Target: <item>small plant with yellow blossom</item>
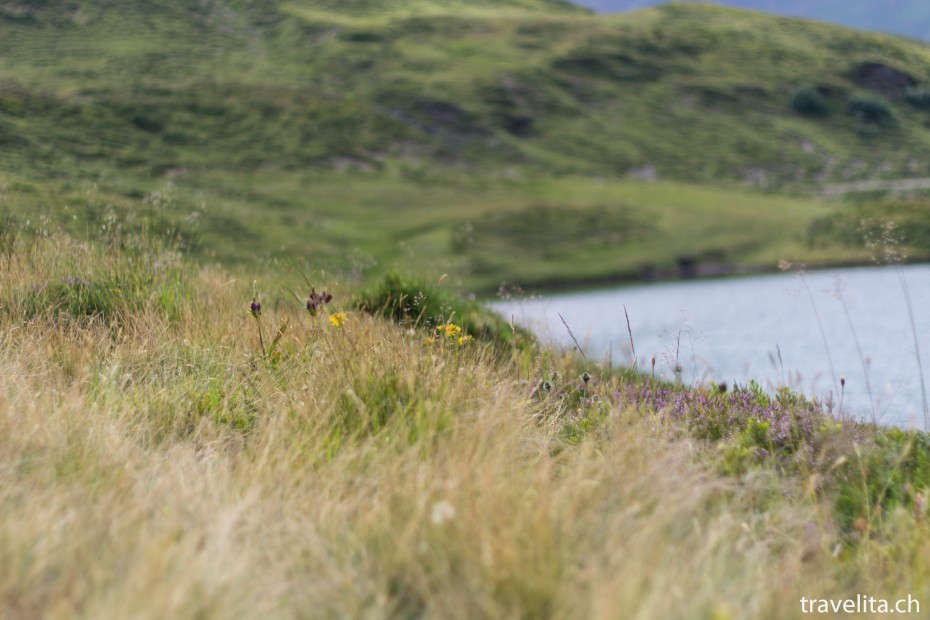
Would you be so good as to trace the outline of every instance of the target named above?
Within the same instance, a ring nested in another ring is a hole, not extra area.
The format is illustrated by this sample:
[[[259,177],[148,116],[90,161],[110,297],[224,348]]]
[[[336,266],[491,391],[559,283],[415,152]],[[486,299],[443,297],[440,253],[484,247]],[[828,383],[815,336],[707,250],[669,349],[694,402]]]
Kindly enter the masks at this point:
[[[462,328],[454,323],[445,323],[437,328],[438,332],[448,338],[453,339],[458,337],[462,332]]]
[[[346,323],[347,319],[347,315],[343,312],[338,312],[329,316],[329,320],[333,327],[339,328],[343,327]]]
[[[474,338],[469,334],[465,333],[462,327],[451,322],[447,322],[436,327],[431,335],[426,342],[430,344],[449,342],[453,342],[460,346],[464,346]]]

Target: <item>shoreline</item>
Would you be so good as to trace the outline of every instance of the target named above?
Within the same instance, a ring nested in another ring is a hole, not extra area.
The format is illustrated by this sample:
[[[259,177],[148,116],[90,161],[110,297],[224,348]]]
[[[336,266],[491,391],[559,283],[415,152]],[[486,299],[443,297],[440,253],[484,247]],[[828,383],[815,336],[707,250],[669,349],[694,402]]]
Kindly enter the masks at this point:
[[[576,278],[549,278],[526,283],[504,283],[508,286],[515,286],[525,293],[567,293],[638,285],[681,282],[699,280],[712,280],[771,274],[824,271],[834,269],[887,266],[869,261],[846,261],[805,263],[789,263],[787,269],[777,265],[750,263],[679,263],[678,268],[646,268],[635,274],[628,272]],[[476,292],[479,299],[485,301],[492,300],[501,288],[485,289]],[[929,259],[901,263],[902,266],[912,266],[930,263]]]

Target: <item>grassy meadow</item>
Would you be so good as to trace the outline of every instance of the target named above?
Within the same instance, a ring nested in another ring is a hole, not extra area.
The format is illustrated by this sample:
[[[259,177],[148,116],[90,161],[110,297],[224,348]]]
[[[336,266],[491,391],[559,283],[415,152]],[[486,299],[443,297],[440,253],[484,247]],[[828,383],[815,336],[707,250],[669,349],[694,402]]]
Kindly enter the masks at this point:
[[[704,5],[672,5],[624,15],[596,16],[559,2],[443,3],[240,0],[196,3],[61,0],[41,3],[0,2],[0,209],[32,224],[44,217],[77,235],[89,235],[114,211],[127,223],[144,220],[165,230],[182,230],[199,256],[228,265],[300,257],[343,277],[376,279],[395,269],[435,278],[447,273],[465,292],[489,293],[504,283],[528,288],[673,276],[681,264],[772,270],[781,259],[818,265],[869,261],[858,226],[863,215],[853,202],[823,197],[834,183],[930,176],[924,156],[930,142],[927,89],[930,82],[930,49],[919,41]],[[911,195],[885,203],[869,194],[879,218],[905,218],[901,211],[925,210],[925,199]],[[926,234],[904,238],[913,258],[930,256]]]
[[[394,270],[436,279],[447,273],[462,291],[485,293],[496,291],[502,283],[532,287],[677,276],[680,262],[773,267],[782,259],[805,258],[812,263],[867,262],[870,253],[862,244],[857,221],[837,213],[836,205],[826,200],[668,182],[566,178],[484,182],[461,176],[419,182],[387,177],[305,175],[259,172],[234,178],[221,173],[178,182],[161,180],[129,189],[119,184],[106,189],[88,182],[63,184],[9,183],[0,197],[0,206],[24,231],[57,226],[86,238],[115,217],[123,228],[181,235],[189,251],[208,262],[237,265],[299,258],[346,279],[372,281]],[[874,219],[895,218],[900,208],[890,207]],[[912,253],[923,255],[922,238]],[[837,231],[834,220],[850,224]],[[256,204],[261,205],[261,216],[256,218]]]
[[[818,265],[868,262],[863,237],[878,236],[917,260],[930,257],[927,195],[878,191],[828,199],[833,183],[930,177],[930,47],[914,41],[703,5],[676,5],[620,16],[596,16],[559,0],[489,2],[277,0],[0,2],[0,618],[698,618],[710,620],[800,617],[800,598],[912,597],[930,606],[930,435],[846,421],[827,403],[755,385],[688,387],[546,347],[474,300],[500,288],[537,288],[673,277],[688,269],[771,270],[782,260]]]
[[[766,188],[814,185],[821,182],[930,175],[921,156],[930,141],[923,95],[930,81],[930,49],[926,44],[885,35],[707,5],[671,5],[624,15],[598,16],[540,1],[535,12],[515,1],[460,10],[461,5],[435,2],[336,3],[259,0],[222,3],[141,3],[131,0],[91,3],[73,0],[74,11],[27,11],[18,17],[0,12],[0,114],[6,169],[36,175],[67,172],[86,178],[113,170],[151,175],[204,170],[343,168],[425,175],[436,168],[480,172],[491,176],[562,175],[615,176],[650,168],[661,178],[702,182],[733,181]],[[800,105],[792,99],[804,87],[815,89],[813,106]]]
[[[461,301],[447,289],[388,280],[380,289],[362,289],[294,269],[228,271],[195,266],[173,244],[112,229],[97,245],[51,230],[41,237],[4,234],[0,256],[0,507],[0,616],[12,618],[284,618],[323,617],[790,618],[800,616],[800,597],[914,596],[924,604],[930,594],[929,539],[926,519],[930,464],[927,435],[839,422],[823,406],[786,391],[771,397],[754,386],[688,389],[543,348],[529,336]]]

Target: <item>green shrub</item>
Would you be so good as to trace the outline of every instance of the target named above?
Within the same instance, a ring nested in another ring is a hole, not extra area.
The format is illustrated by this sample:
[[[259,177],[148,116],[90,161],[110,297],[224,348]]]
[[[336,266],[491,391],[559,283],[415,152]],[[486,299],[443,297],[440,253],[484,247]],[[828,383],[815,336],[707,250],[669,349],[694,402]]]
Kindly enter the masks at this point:
[[[890,107],[883,99],[867,94],[862,93],[850,97],[848,104],[850,109],[857,117],[862,122],[866,124],[883,124],[889,122],[892,118],[892,112]]]
[[[930,223],[926,216],[930,201],[916,198],[907,200],[901,199],[888,199],[849,206],[839,213],[828,214],[812,221],[808,228],[806,241],[809,247],[828,247],[832,245],[839,245],[849,247],[864,247],[867,238],[880,238],[883,231],[893,223],[894,236],[909,254],[922,257],[930,253]]]
[[[911,105],[917,108],[925,110],[930,110],[930,88],[923,86],[915,86],[907,89],[904,96],[904,100]]]
[[[791,99],[791,107],[799,113],[809,116],[825,116],[830,112],[826,102],[815,87],[806,86],[800,88],[795,91]]]
[[[870,531],[880,527],[882,518],[892,510],[901,507],[911,510],[919,509],[922,502],[925,506],[930,488],[930,435],[920,432],[897,429],[886,429],[878,432],[873,446],[848,464],[839,482],[836,504],[839,522],[845,531],[862,530],[865,525]]]
[[[750,416],[745,427],[725,450],[721,462],[722,470],[731,475],[739,475],[748,470],[751,466],[762,462],[765,458],[777,452],[771,433],[771,423]]]
[[[404,325],[432,330],[446,323],[453,323],[459,326],[469,335],[477,339],[499,345],[522,347],[535,344],[535,338],[527,331],[511,325],[500,316],[476,301],[464,299],[452,291],[427,284],[421,280],[406,279],[397,274],[390,274],[377,286],[361,294],[355,303],[360,309],[371,314],[384,316]]]

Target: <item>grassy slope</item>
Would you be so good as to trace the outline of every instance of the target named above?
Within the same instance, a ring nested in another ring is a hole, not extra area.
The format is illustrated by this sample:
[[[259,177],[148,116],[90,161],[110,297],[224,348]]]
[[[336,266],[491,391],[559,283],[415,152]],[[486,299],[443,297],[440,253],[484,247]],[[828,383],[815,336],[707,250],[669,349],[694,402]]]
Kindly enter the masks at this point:
[[[930,595],[926,499],[930,474],[925,443],[901,435],[885,449],[870,429],[839,426],[789,395],[777,404],[749,391],[723,396],[707,389],[686,392],[614,374],[552,351],[496,353],[480,344],[427,343],[427,335],[352,311],[349,290],[337,283],[331,311],[346,310],[347,322],[337,329],[324,316],[310,317],[275,280],[306,293],[301,277],[277,271],[249,271],[238,278],[222,271],[193,269],[167,247],[155,248],[111,229],[100,246],[78,243],[57,232],[29,243],[6,235],[0,247],[0,456],[0,613],[3,617],[174,618],[410,617],[475,618],[796,618],[802,598],[853,598],[858,592],[896,599],[912,594],[924,605]],[[255,323],[247,311],[253,277],[258,277],[266,335],[289,325],[273,356],[260,356]],[[562,372],[550,395],[532,394],[532,386],[555,368]],[[585,394],[577,392],[584,369],[594,374]]]
[[[864,260],[868,255],[856,245],[855,226],[840,237],[826,236],[814,246],[808,244],[810,222],[845,221],[831,204],[822,201],[666,182],[591,180],[577,178],[476,183],[455,176],[448,182],[413,183],[397,178],[304,176],[265,171],[234,177],[217,173],[171,182],[144,183],[145,192],[133,199],[138,186],[117,185],[114,192],[95,190],[92,184],[68,184],[69,189],[48,194],[48,184],[12,183],[2,195],[3,203],[33,216],[32,229],[46,218],[80,234],[91,233],[112,214],[127,227],[182,231],[196,251],[226,263],[247,263],[256,258],[307,260],[316,268],[355,277],[376,277],[392,269],[439,279],[445,273],[465,290],[495,290],[501,282],[526,285],[605,279],[634,279],[651,274],[676,274],[679,261],[776,265],[781,259],[819,262]]]
[[[850,74],[863,61],[887,63],[926,81],[930,71],[927,47],[903,40],[725,9],[677,6],[620,17],[595,17],[547,3],[484,7],[421,2],[416,13],[369,2],[336,11],[332,3],[260,1],[220,3],[43,3],[8,3],[0,25],[0,181],[5,208],[20,215],[75,216],[74,228],[112,208],[145,213],[160,227],[182,226],[199,213],[204,248],[223,259],[301,256],[337,269],[416,267],[432,276],[450,272],[471,289],[493,289],[503,280],[532,284],[555,280],[635,275],[655,268],[672,268],[679,259],[773,264],[778,260],[863,259],[862,249],[807,246],[807,226],[830,211],[829,204],[733,191],[733,183],[808,188],[823,180],[930,175],[924,153],[930,145],[927,114],[894,98],[892,124],[862,124],[846,107],[846,96],[859,90]],[[812,120],[790,111],[792,90],[807,82],[827,87],[830,115]],[[623,180],[628,170],[650,170],[677,183],[650,185]],[[173,205],[143,199],[173,183]],[[681,183],[723,182],[721,189],[702,189]]]
[[[845,95],[858,89],[852,76],[861,61],[881,62],[910,73],[919,83],[930,79],[930,55],[926,46],[889,37],[727,9],[678,5],[613,18],[560,12],[423,11],[421,16],[390,12],[338,13],[307,4],[264,2],[261,21],[245,10],[187,12],[132,9],[136,4],[87,16],[82,23],[49,26],[3,20],[2,105],[5,141],[19,148],[4,157],[7,167],[32,170],[36,164],[141,167],[158,174],[171,167],[205,168],[265,165],[293,168],[341,161],[382,168],[403,160],[429,167],[431,162],[492,170],[504,164],[533,171],[621,174],[639,166],[654,165],[660,176],[697,180],[758,178],[764,172],[772,183],[870,177],[881,170],[885,175],[930,174],[923,161],[911,161],[930,144],[926,113],[902,103],[888,90],[896,121],[888,127],[863,128],[845,107]],[[815,120],[796,116],[789,107],[792,90],[805,83],[830,88],[831,117]]]
[[[926,505],[930,472],[924,436],[839,425],[802,400],[743,391],[722,395],[708,388],[689,391],[603,370],[556,352],[458,343],[354,311],[351,283],[327,281],[317,268],[327,260],[364,269],[367,259],[354,248],[414,264],[461,260],[458,274],[474,273],[476,256],[494,261],[504,246],[535,252],[539,236],[566,253],[498,266],[498,274],[545,266],[525,278],[546,277],[571,259],[578,269],[617,269],[610,247],[637,250],[601,233],[606,218],[616,233],[675,241],[672,252],[641,249],[654,262],[742,240],[746,255],[795,245],[809,218],[831,210],[816,202],[688,185],[533,176],[535,162],[515,166],[517,179],[489,178],[448,170],[466,161],[460,154],[437,166],[423,164],[424,143],[411,142],[412,161],[386,158],[382,174],[329,175],[308,168],[334,162],[330,148],[356,148],[338,138],[369,130],[374,145],[385,135],[381,122],[359,128],[370,101],[358,94],[294,87],[341,77],[280,62],[289,53],[227,12],[223,24],[112,13],[102,25],[88,12],[86,30],[47,30],[56,16],[24,13],[13,35],[21,62],[3,54],[2,206],[27,220],[35,235],[17,236],[17,226],[0,225],[0,517],[0,616],[113,618],[494,617],[797,618],[800,596],[846,598],[861,593],[928,600]],[[232,258],[277,252],[314,258],[311,266],[264,268],[251,264],[235,273],[194,267],[167,245],[151,244],[127,231],[194,227],[199,219],[205,248]],[[343,327],[307,313],[287,289],[304,294],[312,283],[336,294],[330,312],[346,311]],[[256,277],[268,356],[261,356],[255,321],[246,311]],[[100,246],[77,242],[56,229],[59,222],[102,239]],[[287,41],[296,23],[270,15],[276,41]],[[562,373],[548,396],[532,389],[555,368]],[[787,232],[759,249],[755,243],[776,225]],[[547,237],[553,229],[571,231],[577,244]],[[355,44],[337,39],[329,63]],[[579,394],[583,370],[595,376]],[[350,149],[353,166],[367,157]],[[372,28],[364,13],[354,27]],[[304,121],[310,139],[294,134]]]

